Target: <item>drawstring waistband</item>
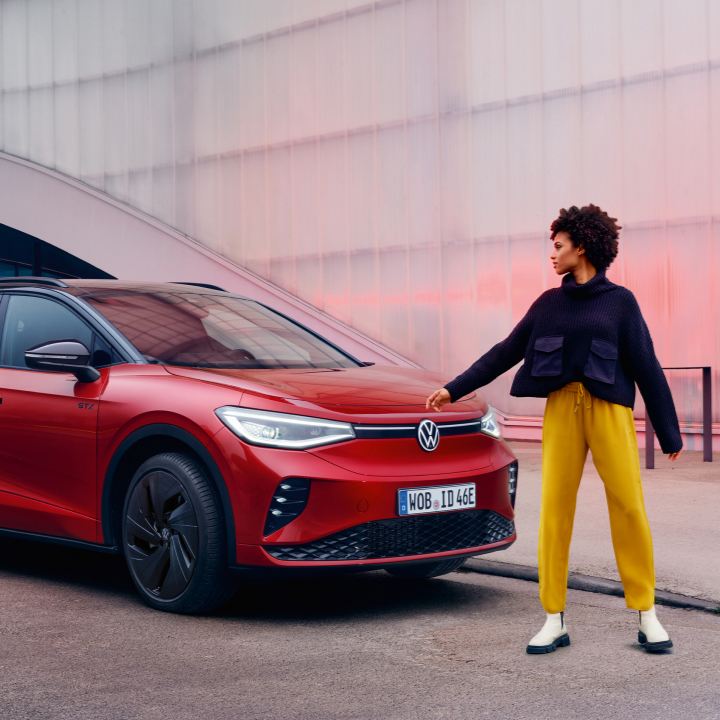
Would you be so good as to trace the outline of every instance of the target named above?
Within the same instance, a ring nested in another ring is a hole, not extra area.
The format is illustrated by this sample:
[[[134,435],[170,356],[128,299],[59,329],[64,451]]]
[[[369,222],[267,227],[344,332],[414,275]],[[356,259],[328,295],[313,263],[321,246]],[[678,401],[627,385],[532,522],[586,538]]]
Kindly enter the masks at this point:
[[[592,395],[587,390],[581,382],[572,382],[561,389],[575,393],[574,413],[576,413],[581,404],[582,403],[586,409],[590,409],[592,405]]]

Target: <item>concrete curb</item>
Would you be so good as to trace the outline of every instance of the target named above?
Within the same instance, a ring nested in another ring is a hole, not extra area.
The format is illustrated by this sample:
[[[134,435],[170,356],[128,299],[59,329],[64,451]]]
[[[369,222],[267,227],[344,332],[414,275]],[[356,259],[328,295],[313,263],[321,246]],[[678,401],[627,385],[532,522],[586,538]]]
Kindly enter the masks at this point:
[[[535,567],[510,563],[472,558],[465,563],[462,570],[529,581],[538,582],[538,571]],[[624,593],[621,583],[617,581],[575,573],[570,573],[568,579],[568,588],[573,589],[623,597]],[[655,596],[657,604],[677,608],[699,610],[716,614],[720,613],[720,604],[714,602],[666,591],[657,590]]]

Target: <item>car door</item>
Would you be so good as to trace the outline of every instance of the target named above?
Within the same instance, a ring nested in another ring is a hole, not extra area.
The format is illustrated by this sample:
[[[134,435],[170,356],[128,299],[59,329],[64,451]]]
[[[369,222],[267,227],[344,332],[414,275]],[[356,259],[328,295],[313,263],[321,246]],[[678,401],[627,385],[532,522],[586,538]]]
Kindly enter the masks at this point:
[[[3,300],[0,313],[3,318],[0,336],[0,528],[93,541],[97,538],[96,495],[96,440],[99,400],[105,377],[93,383],[80,383],[73,374],[32,369],[26,366],[24,356],[26,350],[48,342],[71,339],[80,341],[92,350],[95,337],[92,327],[60,299],[30,293],[10,293]]]

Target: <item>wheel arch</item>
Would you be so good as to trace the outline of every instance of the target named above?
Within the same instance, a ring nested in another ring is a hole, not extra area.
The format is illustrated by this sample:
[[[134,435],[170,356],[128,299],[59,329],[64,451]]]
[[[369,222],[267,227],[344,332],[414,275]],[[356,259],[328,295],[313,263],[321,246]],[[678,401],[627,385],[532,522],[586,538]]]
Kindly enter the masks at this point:
[[[105,475],[102,492],[101,513],[104,544],[120,547],[121,539],[121,513],[117,508],[122,508],[126,491],[135,471],[145,460],[161,452],[181,452],[192,455],[202,466],[217,492],[221,502],[228,549],[228,561],[231,565],[235,556],[235,532],[234,517],[228,489],[219,467],[206,447],[188,431],[173,425],[157,423],[136,430],[123,440],[114,453]]]

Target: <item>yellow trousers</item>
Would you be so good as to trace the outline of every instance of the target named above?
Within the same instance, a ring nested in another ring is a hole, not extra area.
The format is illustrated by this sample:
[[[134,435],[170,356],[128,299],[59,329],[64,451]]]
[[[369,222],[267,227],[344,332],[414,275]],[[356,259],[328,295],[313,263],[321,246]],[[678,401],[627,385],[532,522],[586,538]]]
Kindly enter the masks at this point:
[[[612,539],[617,565],[624,589],[627,607],[637,610],[649,610],[654,603],[655,579],[652,540],[645,510],[641,483],[639,457],[632,409],[592,396],[581,382],[573,382],[550,394],[545,409],[542,439],[542,486],[539,537],[539,590],[541,603],[548,614],[564,611],[567,587],[569,552],[578,489],[588,449],[592,452],[593,462],[604,484],[609,513]]]

